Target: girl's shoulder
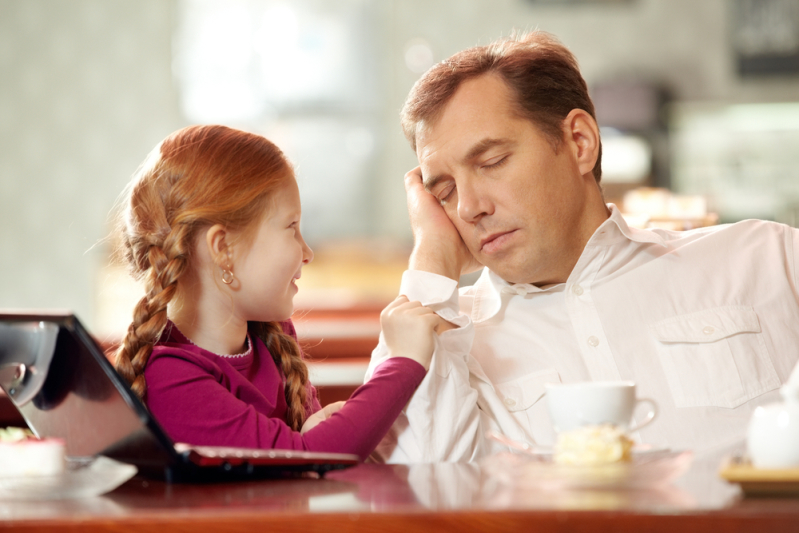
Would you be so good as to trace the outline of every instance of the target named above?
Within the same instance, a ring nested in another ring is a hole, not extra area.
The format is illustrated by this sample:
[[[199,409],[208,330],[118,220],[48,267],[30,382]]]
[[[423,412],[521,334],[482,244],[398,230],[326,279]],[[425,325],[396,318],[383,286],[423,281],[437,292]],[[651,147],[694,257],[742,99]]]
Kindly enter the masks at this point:
[[[148,361],[148,366],[158,363],[164,363],[168,360],[175,361],[181,361],[205,368],[212,369],[217,366],[212,360],[203,353],[203,350],[196,346],[173,342],[161,342],[154,346]]]

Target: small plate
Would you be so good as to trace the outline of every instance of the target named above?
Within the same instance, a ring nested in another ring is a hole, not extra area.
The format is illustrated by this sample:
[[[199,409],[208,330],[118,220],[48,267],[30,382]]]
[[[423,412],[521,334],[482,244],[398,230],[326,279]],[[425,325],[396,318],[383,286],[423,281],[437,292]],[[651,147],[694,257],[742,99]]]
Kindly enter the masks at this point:
[[[537,458],[526,454],[501,453],[488,458],[483,463],[489,471],[510,483],[519,486],[553,489],[607,489],[626,490],[658,487],[672,482],[686,471],[694,455],[690,451],[642,450],[637,452],[633,449],[631,461],[595,466],[576,466],[554,464],[551,454],[540,454]]]
[[[769,469],[755,468],[747,457],[734,456],[725,460],[719,473],[721,477],[731,483],[738,484],[746,496],[773,495],[789,495],[794,496],[799,495],[799,468]]]
[[[486,433],[487,438],[498,442],[512,449],[537,457],[544,457],[554,455],[554,450],[553,446],[544,446],[536,444],[531,444],[514,440],[498,432],[491,430]],[[634,443],[630,453],[640,455],[650,453],[657,453],[671,451],[668,447],[653,445],[654,444]]]
[[[657,446],[649,444],[634,444],[630,451],[633,456],[641,456],[649,454],[660,454],[664,452],[671,452],[670,448],[662,446]],[[531,448],[526,452],[535,456],[546,457],[550,457],[554,455],[554,448],[550,446],[541,446],[539,445]]]
[[[132,465],[121,463],[105,457],[99,456],[88,464],[70,463],[63,474],[56,476],[35,476],[11,478],[0,478],[0,500],[55,500],[81,498],[97,496],[109,492],[134,476],[137,472],[137,468]]]

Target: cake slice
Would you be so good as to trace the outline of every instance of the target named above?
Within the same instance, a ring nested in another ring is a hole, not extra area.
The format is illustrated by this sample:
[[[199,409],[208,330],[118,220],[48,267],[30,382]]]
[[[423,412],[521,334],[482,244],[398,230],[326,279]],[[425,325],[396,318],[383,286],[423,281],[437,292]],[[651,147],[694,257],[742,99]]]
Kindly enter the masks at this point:
[[[559,433],[555,447],[554,460],[556,464],[586,466],[593,466],[630,461],[633,442],[624,431],[613,424],[583,426],[576,429]]]
[[[59,439],[38,439],[28,430],[17,428],[0,429],[0,478],[36,476],[54,476],[62,474],[65,468],[65,446],[63,441]]]

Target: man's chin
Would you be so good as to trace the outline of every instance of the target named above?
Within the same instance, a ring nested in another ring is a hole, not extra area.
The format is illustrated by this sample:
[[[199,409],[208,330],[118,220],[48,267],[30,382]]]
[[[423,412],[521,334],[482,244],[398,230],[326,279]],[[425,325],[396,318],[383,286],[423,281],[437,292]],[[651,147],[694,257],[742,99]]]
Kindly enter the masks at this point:
[[[525,283],[519,280],[525,279],[524,278],[523,274],[516,269],[508,267],[507,263],[499,261],[484,265],[501,278],[509,283]]]

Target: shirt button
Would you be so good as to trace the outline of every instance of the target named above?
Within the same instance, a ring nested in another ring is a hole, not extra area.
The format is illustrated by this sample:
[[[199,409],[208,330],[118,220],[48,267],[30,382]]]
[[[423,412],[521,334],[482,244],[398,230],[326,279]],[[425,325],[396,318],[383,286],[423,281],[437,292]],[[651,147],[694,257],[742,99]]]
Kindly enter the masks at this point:
[[[580,285],[573,285],[572,290],[573,293],[578,296],[582,295],[584,291]]]
[[[711,335],[715,330],[715,328],[711,326],[707,326],[702,329],[703,333],[707,335]]]
[[[588,344],[593,347],[594,347],[598,346],[599,342],[599,340],[598,338],[594,336],[590,336],[587,340]]]
[[[504,401],[505,405],[509,407],[511,407],[515,406],[517,402],[512,398],[505,398]]]
[[[514,288],[517,294],[521,296],[523,296],[527,294],[527,292],[526,288],[519,286]]]

